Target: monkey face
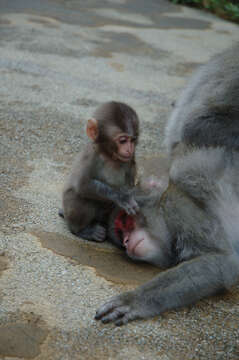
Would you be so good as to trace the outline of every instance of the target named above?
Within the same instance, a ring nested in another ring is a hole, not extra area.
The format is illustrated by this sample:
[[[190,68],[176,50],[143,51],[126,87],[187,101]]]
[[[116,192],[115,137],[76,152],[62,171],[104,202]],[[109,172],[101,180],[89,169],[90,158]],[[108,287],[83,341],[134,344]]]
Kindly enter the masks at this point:
[[[98,144],[100,152],[114,160],[122,162],[130,162],[134,156],[136,146],[139,132],[139,122],[137,114],[131,107],[126,104],[112,101],[104,104],[97,109],[93,118],[88,120],[87,125],[87,134],[92,141]]]
[[[127,255],[131,258],[135,260],[148,261],[146,262],[154,263],[155,256],[157,259],[161,258],[161,249],[158,242],[151,236],[146,227],[142,226],[142,220],[140,215],[133,216],[129,215],[123,210],[118,213],[115,219],[114,224],[115,234],[126,250]]]
[[[114,155],[117,159],[123,162],[127,162],[129,161],[133,158],[135,150],[135,137],[132,137],[125,133],[119,133],[114,139],[117,148],[117,152]]]
[[[151,237],[149,233],[146,229],[138,227],[136,223],[135,229],[132,231],[128,232],[124,232],[123,237],[123,244],[126,249],[127,255],[133,259],[146,261],[148,262],[152,262],[152,260],[155,256],[155,253],[159,253],[160,249],[156,244]]]
[[[134,157],[136,141],[136,137],[130,136],[126,133],[124,133],[118,129],[113,135],[108,132],[101,130],[97,141],[100,151],[110,157],[111,159],[122,162],[130,162]]]

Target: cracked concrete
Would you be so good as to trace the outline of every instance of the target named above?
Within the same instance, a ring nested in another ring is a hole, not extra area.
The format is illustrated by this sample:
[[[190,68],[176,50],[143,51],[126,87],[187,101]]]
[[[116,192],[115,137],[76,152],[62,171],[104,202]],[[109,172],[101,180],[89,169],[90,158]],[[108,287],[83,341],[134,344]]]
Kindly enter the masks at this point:
[[[155,267],[130,262],[121,251],[106,243],[98,244],[76,239],[57,215],[64,179],[76,154],[86,144],[85,123],[99,103],[112,99],[127,102],[136,109],[141,120],[141,136],[137,152],[140,175],[151,174],[164,168],[162,140],[164,126],[172,107],[187,79],[198,65],[207,61],[210,56],[238,41],[238,26],[217,18],[208,13],[174,5],[165,0],[87,0],[11,0],[0,0],[0,92],[1,168],[0,303],[0,359],[70,360],[87,359],[143,359],[177,360],[200,359],[239,360],[238,323],[239,288],[233,288],[229,293],[199,302],[196,306],[166,313],[162,316],[150,320],[134,322],[122,328],[96,323],[93,318],[97,307],[109,297],[121,291],[131,289],[154,276],[159,271]],[[155,157],[161,160],[155,164]]]

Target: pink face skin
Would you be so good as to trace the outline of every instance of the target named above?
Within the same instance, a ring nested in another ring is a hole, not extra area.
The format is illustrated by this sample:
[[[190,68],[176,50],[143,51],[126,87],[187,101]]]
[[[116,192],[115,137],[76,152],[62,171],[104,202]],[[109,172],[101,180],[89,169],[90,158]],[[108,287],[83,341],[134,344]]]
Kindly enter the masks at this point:
[[[134,155],[135,149],[135,139],[124,133],[121,133],[114,139],[118,149],[117,154],[115,154],[115,157],[119,160],[123,162],[127,162],[131,160]]]
[[[154,245],[147,231],[146,231],[136,225],[135,226],[134,230],[129,232],[125,231],[123,234],[123,244],[126,249],[128,256],[129,256],[133,258],[142,259],[140,260],[146,259],[152,254],[154,254],[157,250]]]

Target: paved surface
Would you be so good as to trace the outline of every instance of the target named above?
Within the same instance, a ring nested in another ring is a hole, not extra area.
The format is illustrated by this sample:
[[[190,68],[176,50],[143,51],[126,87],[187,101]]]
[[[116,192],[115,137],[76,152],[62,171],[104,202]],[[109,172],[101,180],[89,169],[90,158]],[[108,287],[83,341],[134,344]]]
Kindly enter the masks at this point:
[[[69,172],[73,157],[86,144],[85,123],[99,103],[113,99],[127,102],[135,108],[140,116],[142,133],[137,153],[138,160],[147,158],[148,172],[155,170],[151,157],[162,156],[162,140],[164,124],[181,89],[194,69],[213,54],[238,40],[239,27],[206,13],[182,7],[177,7],[163,0],[87,0],[10,0],[0,0],[0,104],[1,158],[0,317],[0,359],[70,360],[87,359],[177,360],[200,359],[239,359],[238,327],[239,301],[239,290],[235,288],[226,295],[202,301],[193,307],[167,313],[151,320],[134,322],[124,327],[105,326],[93,320],[96,308],[110,296],[124,290],[132,288],[153,277],[159,270],[154,267],[132,263],[118,250],[107,244],[100,245],[80,240],[71,235],[57,214],[65,175]]]

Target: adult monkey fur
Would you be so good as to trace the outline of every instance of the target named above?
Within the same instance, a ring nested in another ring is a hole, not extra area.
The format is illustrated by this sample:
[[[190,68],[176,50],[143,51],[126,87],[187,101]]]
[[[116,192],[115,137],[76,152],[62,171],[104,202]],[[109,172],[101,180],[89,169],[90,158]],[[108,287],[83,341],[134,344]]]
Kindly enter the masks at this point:
[[[147,201],[135,196],[140,208],[139,215],[134,217],[134,230],[121,227],[124,244],[128,255],[134,259],[143,260],[169,269],[159,274],[156,278],[133,291],[127,292],[113,298],[99,309],[96,314],[96,319],[100,319],[103,323],[112,322],[119,326],[135,319],[152,317],[165,311],[194,303],[202,298],[222,291],[237,283],[239,279],[239,135],[239,45],[215,57],[197,72],[180,98],[166,128],[166,141],[172,161],[170,170],[168,187],[157,195],[152,194]]]
[[[112,205],[116,205],[124,210],[129,214],[134,214],[138,209],[137,204],[128,190],[135,185],[136,170],[134,153],[139,131],[139,122],[137,114],[131,107],[126,104],[112,101],[101,105],[96,111],[93,118],[87,121],[87,135],[92,141],[77,158],[70,176],[65,186],[63,193],[63,211],[59,210],[59,215],[64,217],[72,233],[78,236],[89,240],[102,241],[106,238],[106,232],[105,225],[108,214],[112,209]]]

